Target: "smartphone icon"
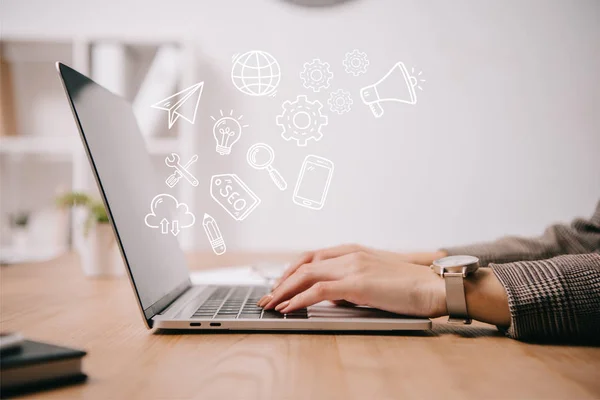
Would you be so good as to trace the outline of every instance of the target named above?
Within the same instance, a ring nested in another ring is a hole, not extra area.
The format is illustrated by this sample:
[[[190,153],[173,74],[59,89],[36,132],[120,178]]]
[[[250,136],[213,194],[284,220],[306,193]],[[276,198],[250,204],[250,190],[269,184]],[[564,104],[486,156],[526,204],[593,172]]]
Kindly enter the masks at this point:
[[[293,199],[294,203],[307,208],[315,210],[319,210],[323,208],[326,199],[334,168],[334,164],[326,158],[310,155],[305,158],[295,187]]]

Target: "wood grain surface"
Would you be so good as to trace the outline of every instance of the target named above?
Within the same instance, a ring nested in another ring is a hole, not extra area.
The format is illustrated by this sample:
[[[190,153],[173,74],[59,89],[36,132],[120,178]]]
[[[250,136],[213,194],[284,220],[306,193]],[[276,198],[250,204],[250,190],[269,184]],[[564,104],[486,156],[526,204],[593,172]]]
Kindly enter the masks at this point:
[[[19,331],[29,338],[83,349],[89,352],[84,359],[84,370],[89,376],[88,383],[36,394],[31,397],[54,399],[253,399],[477,399],[575,399],[600,398],[600,348],[574,346],[527,344],[506,338],[492,326],[477,323],[469,327],[453,327],[444,323],[444,319],[436,320],[432,331],[421,333],[359,335],[355,334],[332,334],[196,333],[186,334],[149,331],[144,326],[127,279],[85,278],[80,270],[77,255],[69,254],[50,262],[27,265],[2,266],[0,270],[0,313],[2,331]],[[211,266],[238,265],[260,260],[282,261],[290,258],[285,254],[238,254],[219,257],[198,254],[189,257],[190,266],[195,269]]]

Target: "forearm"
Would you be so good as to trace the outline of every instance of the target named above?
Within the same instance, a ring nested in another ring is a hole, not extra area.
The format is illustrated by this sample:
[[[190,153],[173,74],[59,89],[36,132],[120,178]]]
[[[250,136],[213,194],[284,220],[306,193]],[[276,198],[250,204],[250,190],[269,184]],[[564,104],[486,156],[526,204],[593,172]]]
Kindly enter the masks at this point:
[[[493,264],[489,266],[507,293],[511,321],[507,334],[511,337],[523,340],[544,340],[578,342],[598,342],[600,338],[600,253],[559,256],[548,260],[515,262],[506,264]]]
[[[502,264],[491,264],[489,268],[482,268],[464,280],[465,294],[468,313],[473,319],[492,324],[506,331],[507,335],[515,339],[528,340],[583,342],[598,342],[600,338],[600,253],[560,256],[548,260],[524,261]],[[438,302],[443,309],[436,316],[449,314],[447,310],[441,303],[445,303],[445,286],[437,286],[437,293],[443,293]]]
[[[468,245],[444,248],[443,251],[450,255],[457,255],[466,254],[479,257],[481,267],[485,267],[492,263],[496,263],[500,264],[518,261],[524,261],[546,259],[562,254],[566,252],[560,245],[560,240],[556,233],[562,229],[556,226],[552,226],[545,231],[544,235],[534,238],[528,238],[512,236],[504,237],[494,241],[488,242],[476,243]]]
[[[600,250],[600,201],[592,217],[588,219],[577,219],[569,225],[556,224],[548,227],[541,236],[529,238],[509,236],[490,242],[455,247],[443,248],[450,255],[467,254],[479,257],[481,266],[486,266],[491,263],[496,263],[500,264],[518,261],[532,261],[546,259],[565,254],[585,254]]]

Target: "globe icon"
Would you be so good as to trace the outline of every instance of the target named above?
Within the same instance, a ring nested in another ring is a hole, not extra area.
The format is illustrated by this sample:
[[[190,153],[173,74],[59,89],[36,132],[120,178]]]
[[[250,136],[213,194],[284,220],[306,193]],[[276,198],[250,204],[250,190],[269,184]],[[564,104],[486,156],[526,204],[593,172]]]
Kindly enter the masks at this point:
[[[253,96],[263,96],[273,94],[280,82],[281,76],[280,66],[275,58],[269,53],[262,51],[250,51],[235,58],[231,74],[232,81],[235,87],[240,91],[245,94]]]

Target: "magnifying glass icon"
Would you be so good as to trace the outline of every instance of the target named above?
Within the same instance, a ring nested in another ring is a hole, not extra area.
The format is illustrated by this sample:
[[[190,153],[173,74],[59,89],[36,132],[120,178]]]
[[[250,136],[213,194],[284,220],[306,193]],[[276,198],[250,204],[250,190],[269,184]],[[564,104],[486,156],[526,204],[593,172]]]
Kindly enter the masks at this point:
[[[272,180],[279,189],[283,191],[287,188],[287,183],[278,171],[272,167],[275,156],[273,149],[268,145],[264,143],[256,143],[250,147],[247,153],[247,161],[252,167],[258,170],[266,169],[268,172]]]

